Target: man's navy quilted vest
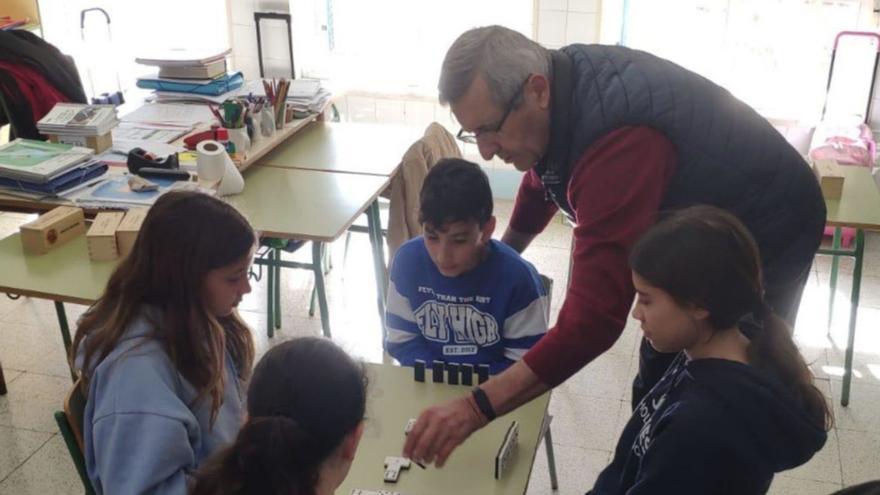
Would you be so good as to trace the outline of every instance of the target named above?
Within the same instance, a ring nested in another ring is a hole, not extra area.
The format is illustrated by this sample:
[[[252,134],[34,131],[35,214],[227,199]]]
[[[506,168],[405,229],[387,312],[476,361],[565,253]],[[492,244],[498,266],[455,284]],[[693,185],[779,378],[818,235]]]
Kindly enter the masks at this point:
[[[765,265],[785,260],[777,260],[796,239],[808,235],[813,236],[817,246],[825,219],[825,207],[817,181],[807,163],[763,117],[716,84],[671,62],[644,52],[617,46],[589,45],[571,45],[553,53],[553,104],[550,142],[546,156],[535,168],[550,194],[564,212],[574,216],[568,202],[567,185],[571,169],[587,148],[603,135],[624,126],[648,126],[661,132],[674,144],[677,154],[677,168],[665,194],[661,210],[675,209],[697,204],[715,205],[731,212],[744,222],[758,242]]]

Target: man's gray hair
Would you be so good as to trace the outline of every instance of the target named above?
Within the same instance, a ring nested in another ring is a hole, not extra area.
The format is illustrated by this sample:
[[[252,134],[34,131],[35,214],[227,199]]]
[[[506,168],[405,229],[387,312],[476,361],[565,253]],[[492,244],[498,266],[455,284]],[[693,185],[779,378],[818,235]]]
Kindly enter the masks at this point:
[[[471,29],[459,36],[448,50],[442,65],[438,88],[440,102],[445,105],[456,101],[463,96],[477,76],[481,76],[487,83],[493,103],[502,107],[511,103],[512,99],[530,74],[542,74],[549,77],[550,63],[549,51],[520,33],[505,27],[495,25]]]

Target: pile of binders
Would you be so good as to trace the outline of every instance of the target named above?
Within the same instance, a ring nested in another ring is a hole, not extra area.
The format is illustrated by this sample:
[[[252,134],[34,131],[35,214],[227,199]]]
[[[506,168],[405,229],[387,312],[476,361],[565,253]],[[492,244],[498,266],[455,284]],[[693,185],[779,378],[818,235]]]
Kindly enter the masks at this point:
[[[17,139],[0,147],[0,191],[9,193],[40,197],[62,195],[75,190],[103,176],[108,170],[107,164],[94,159],[94,154],[91,149],[72,145],[23,139]]]
[[[227,49],[219,51],[171,50],[153,57],[140,57],[135,60],[140,64],[158,67],[158,73],[138,78],[137,87],[154,90],[159,96],[168,95],[175,97],[197,96],[212,97],[222,96],[234,92],[244,84],[242,72],[227,73],[226,57],[231,51]]]

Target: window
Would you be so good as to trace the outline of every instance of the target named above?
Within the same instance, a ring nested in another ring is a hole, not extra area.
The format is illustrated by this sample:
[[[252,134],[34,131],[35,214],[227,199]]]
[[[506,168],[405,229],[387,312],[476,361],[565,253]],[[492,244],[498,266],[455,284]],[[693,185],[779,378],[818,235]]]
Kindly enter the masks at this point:
[[[294,28],[296,57],[304,76],[330,78],[342,88],[385,93],[435,96],[441,61],[454,39],[467,29],[481,25],[500,24],[517,30],[532,38],[533,0],[454,0],[423,2],[400,0],[292,0],[291,9],[295,24]]]
[[[870,17],[870,7],[859,0],[681,0],[674,2],[657,2],[653,0],[629,0],[625,18],[624,45],[648,51],[676,62],[707,77],[726,88],[765,115],[782,118],[816,120],[821,112],[834,38],[839,31],[856,28],[866,14]]]
[[[228,34],[226,0],[152,0],[148,2],[125,2],[109,0],[40,0],[43,37],[75,60],[87,95],[117,91],[119,83],[125,91],[135,87],[136,77],[157,72],[155,68],[139,65],[133,61],[138,55],[153,53],[164,47],[183,47],[204,46],[223,49],[228,47]],[[85,17],[84,29],[80,30],[80,14],[83,9],[101,7],[110,15],[109,34],[106,18],[98,11],[88,12]]]

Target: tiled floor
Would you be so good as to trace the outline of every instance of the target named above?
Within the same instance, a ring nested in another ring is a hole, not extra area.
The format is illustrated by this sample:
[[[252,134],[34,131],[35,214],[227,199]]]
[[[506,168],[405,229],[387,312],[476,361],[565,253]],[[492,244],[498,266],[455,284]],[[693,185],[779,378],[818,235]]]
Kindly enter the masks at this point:
[[[836,424],[824,449],[809,464],[777,476],[770,491],[774,494],[827,494],[843,486],[880,477],[880,331],[880,237],[869,235],[858,327],[855,377],[850,407],[839,406],[852,263],[844,260],[830,339],[826,334],[829,261],[819,257],[804,296],[796,337],[818,378],[818,385],[835,404]],[[10,393],[0,399],[0,494],[82,494],[79,481],[51,416],[70,385],[52,303],[26,298],[11,300],[0,294],[0,354]],[[611,350],[554,391],[550,409],[554,415],[554,449],[562,494],[583,494],[608,462],[618,434],[629,415],[629,384],[637,368],[638,325],[630,321],[622,337]],[[342,241],[332,247],[334,268],[329,276],[328,288],[334,337],[349,351],[372,362],[381,358],[380,337],[367,236],[354,234],[347,261],[343,259]],[[242,302],[241,312],[254,328],[260,352],[282,340],[301,335],[320,334],[320,321],[307,315],[311,278],[305,271],[285,270],[283,277],[283,327],[271,343],[265,336],[265,282],[255,283],[253,292]],[[552,314],[557,314],[566,282],[570,229],[555,220],[527,251],[525,256],[554,281]],[[537,455],[528,494],[551,494],[543,445]],[[0,213],[0,236],[15,230],[28,216]],[[512,205],[498,202],[498,236],[503,231]],[[82,307],[68,306],[68,316],[72,320],[82,312]]]

